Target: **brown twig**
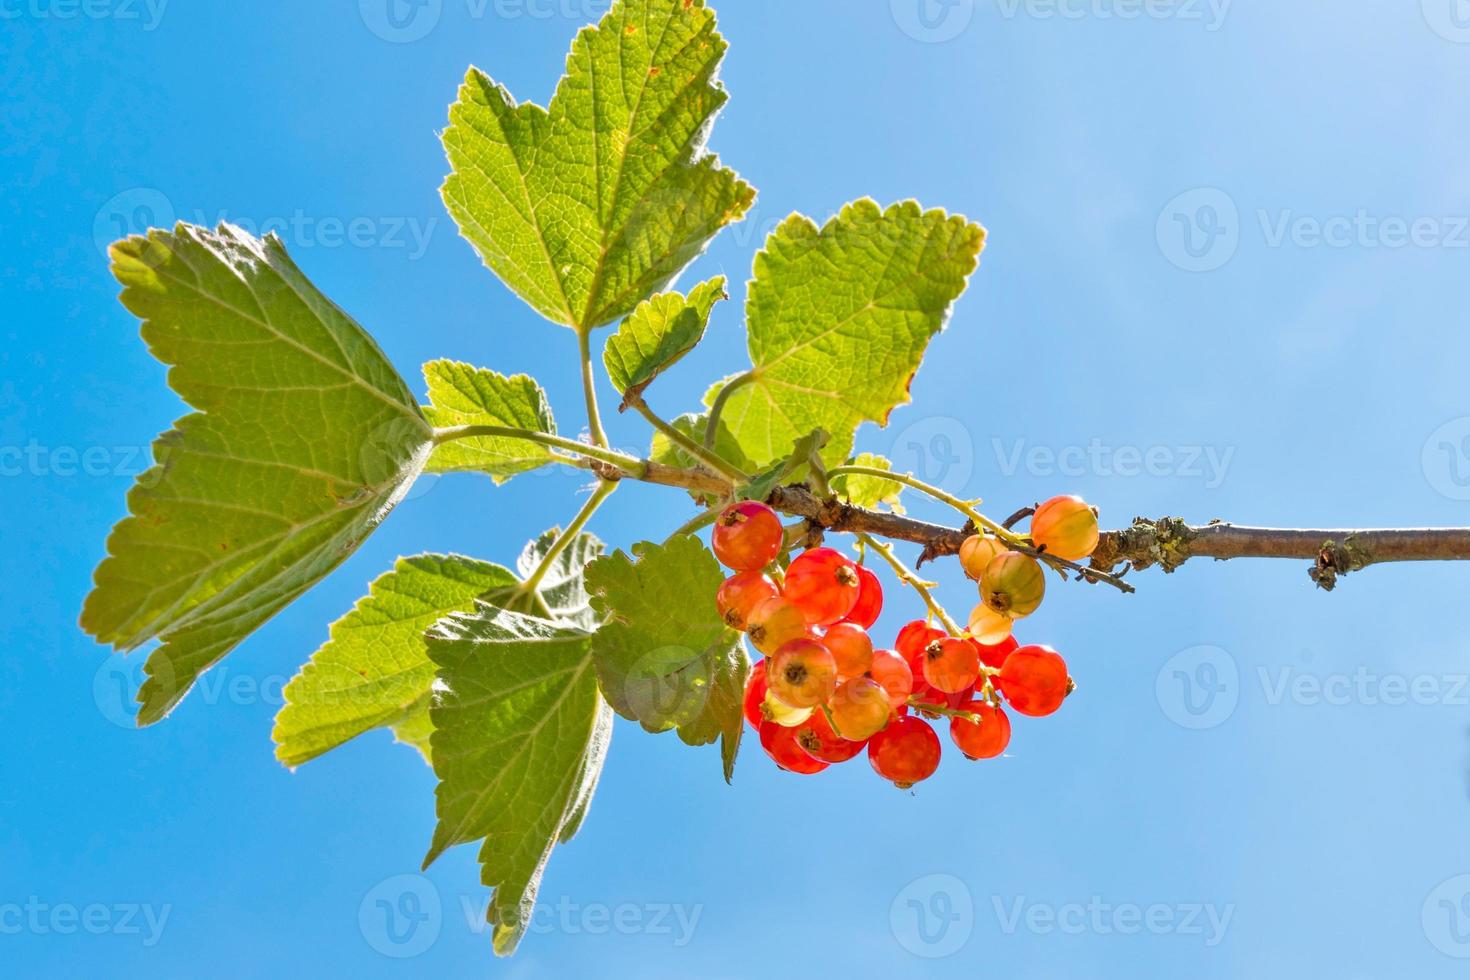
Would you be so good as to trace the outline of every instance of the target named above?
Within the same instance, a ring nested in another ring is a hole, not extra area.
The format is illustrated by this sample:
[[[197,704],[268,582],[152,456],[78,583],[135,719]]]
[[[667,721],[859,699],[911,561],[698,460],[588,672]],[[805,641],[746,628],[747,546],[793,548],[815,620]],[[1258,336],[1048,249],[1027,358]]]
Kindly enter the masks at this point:
[[[1470,561],[1470,528],[1357,529],[1284,529],[1247,527],[1218,522],[1191,526],[1179,518],[1137,519],[1130,528],[1104,532],[1089,568],[1108,575],[1123,566],[1142,570],[1156,565],[1170,573],[1192,558],[1227,560],[1244,558],[1297,559],[1312,562],[1310,577],[1321,587],[1330,591],[1342,575],[1381,563],[1417,561]],[[823,498],[799,484],[777,487],[766,500],[771,507],[788,515],[802,518],[828,531],[858,533],[923,545],[921,562],[957,554],[963,541],[975,531],[972,526],[949,528],[901,515],[858,508],[831,497]],[[728,481],[706,471],[671,467],[644,460],[638,469],[623,474],[628,479],[681,488],[702,495],[720,497],[730,492]]]

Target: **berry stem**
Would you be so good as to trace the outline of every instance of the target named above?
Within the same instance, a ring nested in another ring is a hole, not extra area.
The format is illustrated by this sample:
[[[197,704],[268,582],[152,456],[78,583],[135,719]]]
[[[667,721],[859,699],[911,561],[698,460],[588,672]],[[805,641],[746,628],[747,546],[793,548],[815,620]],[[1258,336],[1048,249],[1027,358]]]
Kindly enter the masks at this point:
[[[718,454],[693,440],[654,413],[646,404],[640,396],[630,396],[626,403],[641,415],[656,429],[705,467],[729,480],[732,484],[739,485],[749,482],[749,476],[723,459]]]
[[[605,448],[609,445],[602,425],[595,384],[595,376],[590,347],[591,329],[577,329],[579,354],[590,436],[594,445]]]
[[[1065,576],[1066,570],[1074,571],[1087,581],[1106,583],[1128,593],[1134,589],[1112,574],[1094,567],[1088,567],[1048,554],[1033,547],[1025,536],[1018,535],[978,512],[972,504],[914,477],[910,474],[857,465],[844,465],[830,470],[828,476],[849,474],[871,476],[898,482],[928,495],[956,509],[976,527],[990,532],[1012,549],[1044,562]]]
[[[810,539],[811,529],[807,522],[802,521],[787,525],[784,529],[784,535],[783,552],[788,551],[804,541]]]
[[[611,449],[595,446],[547,433],[504,426],[488,425],[468,425],[434,430],[433,442],[436,446],[458,440],[483,437],[521,439],[565,451],[587,460],[592,460],[612,467],[636,479],[647,479],[650,467],[650,462]],[[574,466],[583,465],[580,460],[554,456],[557,462]]]
[[[669,539],[685,535],[692,535],[714,523],[726,506],[725,501],[720,501],[710,508],[702,512],[669,534]]]
[[[944,705],[940,705],[923,702],[917,698],[910,698],[907,703],[912,708],[918,711],[949,718],[956,718],[968,721],[975,724],[982,724],[982,719],[976,713],[950,708]]]
[[[711,405],[703,441],[704,448],[710,450],[714,448],[718,432],[718,426],[726,404],[733,393],[757,378],[753,369],[730,379],[721,389]]]
[[[959,636],[964,632],[936,600],[930,589],[931,583],[924,582],[893,553],[893,546],[889,543],[881,543],[866,533],[858,533],[857,538],[864,547],[871,549],[881,555],[893,569],[898,578],[917,592],[924,601],[929,609],[941,623],[951,636]]]
[[[515,596],[539,596],[540,583],[558,558],[581,532],[602,504],[620,485],[617,480],[600,480],[591,495],[567,527],[560,533],[536,568],[516,590]]]
[[[831,477],[841,475],[855,475],[868,476],[898,482],[928,495],[954,508],[973,523],[978,528],[988,530],[1011,548],[1018,550],[1028,546],[1024,539],[979,513],[972,504],[916,478],[911,474],[858,465],[844,465],[832,469],[827,475]]]

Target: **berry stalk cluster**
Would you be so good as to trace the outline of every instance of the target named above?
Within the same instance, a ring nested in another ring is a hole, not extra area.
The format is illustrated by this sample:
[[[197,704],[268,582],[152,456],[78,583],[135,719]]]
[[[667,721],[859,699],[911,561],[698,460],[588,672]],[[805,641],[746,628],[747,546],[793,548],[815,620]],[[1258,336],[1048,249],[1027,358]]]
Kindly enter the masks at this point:
[[[891,649],[876,649],[870,633],[883,607],[883,588],[873,572],[829,547],[808,548],[781,567],[787,537],[777,514],[763,503],[747,501],[729,505],[716,520],[711,540],[716,557],[735,573],[719,587],[718,609],[728,626],[743,631],[762,655],[745,688],[744,713],[766,752],[781,769],[809,776],[865,752],[876,773],[904,790],[934,774],[940,762],[941,742],[931,722],[948,718],[950,739],[968,760],[998,758],[1010,744],[1011,723],[1005,707],[1025,716],[1043,717],[1056,712],[1075,688],[1064,659],[1049,646],[1021,644],[1012,634],[1014,624],[1039,608],[1045,591],[1045,571],[1035,557],[1011,549],[998,537],[980,533],[966,540],[960,557],[967,574],[977,581],[981,600],[958,635],[919,619],[904,626]],[[1074,561],[1090,556],[1098,541],[1097,513],[1077,497],[1057,497],[1036,508],[1028,539],[1034,551]]]

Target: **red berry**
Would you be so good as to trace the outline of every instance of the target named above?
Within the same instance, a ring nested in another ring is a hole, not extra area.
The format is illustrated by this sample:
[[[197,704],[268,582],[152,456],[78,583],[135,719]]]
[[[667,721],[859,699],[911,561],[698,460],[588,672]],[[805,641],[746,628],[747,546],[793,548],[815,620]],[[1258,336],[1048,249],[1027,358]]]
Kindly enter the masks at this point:
[[[905,705],[912,693],[913,679],[912,671],[902,657],[892,650],[879,650],[874,652],[868,673],[885,691],[890,705],[896,709]]]
[[[837,732],[844,738],[863,743],[887,725],[894,714],[886,690],[874,679],[867,677],[855,677],[841,684],[833,695],[831,703],[832,723]]]
[[[951,738],[964,755],[971,760],[991,759],[1000,756],[1008,746],[1011,735],[1011,722],[1003,710],[983,701],[975,700],[962,708],[979,716],[979,724],[960,718],[951,719],[950,730]]]
[[[770,693],[783,703],[796,708],[814,707],[828,699],[835,685],[836,675],[836,663],[830,651],[818,639],[800,638],[783,645],[769,662],[767,668]]]
[[[825,626],[835,624],[849,614],[856,604],[861,588],[856,564],[832,548],[814,548],[803,553],[793,560],[786,571],[783,596],[802,610],[808,622],[814,625]]]
[[[845,679],[860,676],[868,671],[871,665],[873,653],[873,643],[866,630],[852,623],[842,622],[830,627],[821,638],[836,660],[838,678]]]
[[[911,697],[916,700],[928,704],[938,703],[944,700],[944,693],[939,691],[930,684],[924,674],[926,655],[922,651],[906,662],[912,678],[911,691]]]
[[[845,621],[853,623],[869,630],[880,616],[883,604],[883,596],[881,584],[875,573],[864,566],[857,566],[857,572],[860,582],[859,596],[853,608],[848,614]]]
[[[896,645],[900,654],[904,657],[912,675],[911,695],[924,703],[938,703],[944,701],[944,692],[938,690],[930,683],[925,674],[928,648],[934,643],[949,638],[943,630],[933,628],[924,623],[917,621],[908,625],[900,632]]]
[[[748,633],[752,642],[760,652],[770,656],[789,641],[812,635],[803,613],[783,598],[777,597],[764,600],[755,607],[748,616]]]
[[[723,583],[717,593],[717,605],[723,619],[731,628],[742,631],[747,628],[749,616],[755,607],[765,600],[779,596],[779,591],[774,582],[759,571],[737,573]]]
[[[925,680],[933,687],[945,694],[954,694],[971,689],[980,674],[980,664],[978,652],[973,644],[965,640],[947,637],[930,644],[924,653],[923,668]]]
[[[838,734],[825,712],[818,710],[813,712],[810,719],[794,729],[797,742],[808,755],[822,763],[835,764],[850,760],[863,750],[866,741],[851,741]]]
[[[778,557],[784,543],[784,530],[776,513],[765,504],[754,501],[744,501],[728,506],[716,521],[712,534],[712,547],[717,558],[728,567],[737,571],[752,571],[762,569]]]
[[[759,739],[762,747],[781,769],[800,774],[815,774],[827,768],[827,763],[822,762],[807,753],[798,741],[795,729],[783,727],[772,722],[766,722],[759,728]]]
[[[784,727],[794,727],[804,722],[812,712],[811,708],[799,709],[790,707],[777,700],[769,693],[766,660],[761,660],[752,668],[752,672],[747,681],[743,704],[743,713],[747,720],[757,731],[764,722],[773,722]]]
[[[763,658],[755,664],[746,682],[743,701],[743,712],[746,720],[752,728],[758,730],[765,719],[761,711],[761,705],[765,698],[768,688],[766,673],[766,662]]]
[[[1078,496],[1057,496],[1039,505],[1031,520],[1031,536],[1034,546],[1058,557],[1072,561],[1079,561],[1092,555],[1099,542],[1099,527],[1097,512]]]
[[[906,716],[897,719],[868,742],[868,757],[875,771],[882,777],[891,781],[900,789],[906,789],[932,775],[938,768],[941,752],[940,740],[930,725],[921,719],[913,716]]]
[[[976,647],[981,663],[988,667],[995,669],[1001,669],[1008,655],[1019,647],[1018,641],[1013,636],[1009,636],[999,642],[991,644],[982,643],[975,639],[970,640]]]
[[[903,627],[899,633],[895,645],[897,652],[907,661],[912,662],[927,649],[930,644],[947,636],[943,630],[934,628],[922,620],[916,620]]]
[[[1031,645],[1019,648],[1010,654],[996,679],[996,686],[1015,710],[1028,716],[1041,717],[1055,713],[1073,688],[1065,661],[1055,650],[1041,645]]]

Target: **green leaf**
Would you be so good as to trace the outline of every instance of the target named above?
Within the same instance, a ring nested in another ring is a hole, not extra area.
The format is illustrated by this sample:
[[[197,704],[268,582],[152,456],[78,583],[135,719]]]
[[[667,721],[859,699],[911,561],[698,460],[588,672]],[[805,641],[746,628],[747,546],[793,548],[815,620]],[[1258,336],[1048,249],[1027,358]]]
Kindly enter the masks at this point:
[[[498,606],[539,614],[565,625],[594,630],[599,619],[591,608],[583,579],[586,564],[602,555],[603,545],[589,534],[578,535],[554,560],[535,593],[521,594],[518,587],[534,572],[561,532],[554,527],[527,545],[517,563],[518,576],[502,566],[458,556],[425,555],[399,560],[393,570],[379,577],[354,609],[332,626],[329,639],[285,689],[286,704],[277,717],[274,735],[279,760],[294,768],[375,727],[390,727],[399,741],[412,744],[429,759],[430,699],[436,669],[427,655],[425,629],[452,612],[475,612],[477,598]]]
[[[905,512],[900,499],[903,483],[867,475],[840,474],[832,478],[832,489],[854,506],[867,509],[875,509],[885,504],[897,515]],[[850,462],[856,465],[888,471],[892,471],[892,464],[886,457],[864,452]]]
[[[978,262],[985,235],[982,227],[938,210],[925,212],[911,201],[882,210],[869,199],[848,205],[822,228],[799,214],[785,220],[757,256],[747,304],[750,355],[754,366],[726,403],[722,418],[748,456],[763,465],[780,457],[795,440],[819,427],[833,436],[822,457],[832,465],[849,455],[857,427],[865,420],[885,424],[891,409],[909,400],[908,389],[931,337],[940,330]]]
[[[551,321],[584,330],[613,321],[671,282],[725,225],[745,216],[755,192],[703,148],[714,118],[729,96],[715,78],[727,47],[704,0],[619,0],[598,25],[579,32],[548,110],[520,103],[479,69],[470,68],[442,138],[452,170],[442,189],[443,200],[464,236],[503,282]]]
[[[817,430],[796,441],[790,455],[785,459],[771,466],[739,491],[737,495],[740,499],[765,501],[776,487],[786,481],[799,478],[801,474],[809,473],[813,455],[821,450],[830,439],[824,430]]]
[[[514,611],[541,616],[563,625],[576,627],[589,632],[597,628],[599,617],[591,605],[584,578],[587,566],[603,554],[604,546],[594,535],[584,533],[578,535],[553,561],[535,594],[521,595],[515,587],[491,589],[483,598],[491,604]],[[521,580],[528,579],[540,565],[561,533],[558,527],[545,532],[526,546],[517,561],[517,572]]]
[[[413,706],[401,719],[390,726],[396,742],[407,745],[415,749],[427,764],[432,765],[431,741],[433,730],[429,701],[425,700]]]
[[[127,495],[130,514],[114,528],[82,615],[81,626],[101,641],[129,650],[157,637],[163,641],[146,662],[139,723],[152,724],[170,712],[203,672],[349,556],[407,491],[428,458],[432,434],[408,388],[367,333],[316,289],[292,262],[275,235],[259,240],[227,224],[213,232],[180,223],[173,232],[158,230],[114,244],[111,252],[124,306],[143,320],[142,334],[154,356],[170,366],[169,383],[196,412],[183,417],[152,446],[156,462]]]
[[[424,743],[429,732],[428,703],[436,669],[427,654],[424,630],[451,612],[474,611],[476,598],[495,588],[519,584],[513,573],[501,566],[457,556],[423,555],[399,560],[394,567],[371,584],[369,594],[330,628],[330,637],[285,689],[285,705],[277,716],[273,734],[277,758],[286,766],[296,767],[378,726],[394,726],[399,738],[414,744]]]
[[[604,351],[604,363],[612,383],[624,396],[624,407],[640,395],[652,381],[695,347],[705,333],[714,304],[728,298],[723,275],[694,287],[687,298],[677,293],[658,294],[639,305],[609,340]]]
[[[665,465],[681,468],[690,468],[701,464],[661,432],[655,432],[650,445],[649,457],[652,461]],[[714,449],[717,454],[740,469],[748,472],[757,468],[749,458],[745,456],[728,427],[721,421],[715,440]],[[708,423],[708,413],[680,415],[670,423],[675,429],[699,443],[703,443]]]
[[[430,403],[423,411],[429,422],[437,428],[477,425],[503,426],[556,435],[556,427],[544,390],[527,375],[506,376],[451,360],[438,360],[423,365]],[[477,437],[446,442],[434,448],[427,467],[430,472],[472,471],[488,474],[499,485],[515,475],[551,463],[555,458],[547,446],[520,438]]]
[[[742,729],[742,694],[749,667],[740,634],[725,626],[713,599],[725,577],[713,556],[697,537],[682,534],[661,545],[644,542],[633,547],[636,562],[621,551],[590,564],[586,578],[594,606],[607,620],[592,638],[592,648],[602,693],[617,712],[654,733],[676,728],[687,745],[704,745],[721,738],[726,780],[730,779]]]
[[[569,839],[579,826],[600,775],[612,729],[612,713],[599,695],[590,652],[590,637],[585,631],[482,604],[476,614],[457,614],[440,621],[428,633],[428,653],[439,668],[440,690],[432,708],[432,759],[440,781],[437,793],[438,823],[424,867],[452,846],[481,839],[482,882],[495,890],[486,916],[493,927],[494,950],[503,955],[512,952],[529,924],[541,877],[555,843]]]

